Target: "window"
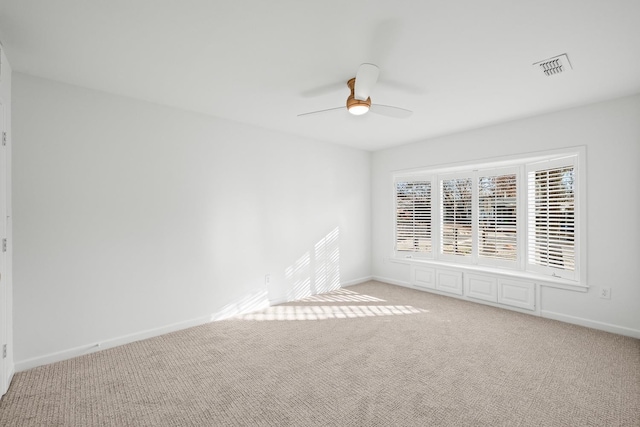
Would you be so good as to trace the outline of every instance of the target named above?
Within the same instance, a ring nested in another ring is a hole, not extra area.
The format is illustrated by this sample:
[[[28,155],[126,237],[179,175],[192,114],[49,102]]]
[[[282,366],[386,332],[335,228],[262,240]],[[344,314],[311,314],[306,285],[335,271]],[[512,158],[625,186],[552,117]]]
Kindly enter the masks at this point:
[[[441,180],[441,224],[440,228],[441,238],[440,253],[445,254],[461,256],[470,256],[472,251],[472,178],[452,178]]]
[[[528,169],[528,255],[527,260],[529,269],[568,278],[573,278],[575,269],[576,207],[575,193],[576,175],[575,167],[572,160],[563,160],[544,165],[531,165]]]
[[[576,281],[580,281],[579,267],[580,249],[580,217],[579,166],[582,150],[570,153],[552,154],[479,165],[431,170],[405,177],[398,175],[395,180],[395,254],[401,257],[418,257],[440,261],[504,268],[523,271]]]
[[[517,261],[518,245],[517,232],[518,228],[517,179],[516,172],[499,175],[481,175],[478,180],[478,258],[489,260],[496,260]]]
[[[423,180],[419,181],[400,181],[396,182],[396,251],[400,252],[422,254],[430,254],[432,250],[431,235],[431,181]]]

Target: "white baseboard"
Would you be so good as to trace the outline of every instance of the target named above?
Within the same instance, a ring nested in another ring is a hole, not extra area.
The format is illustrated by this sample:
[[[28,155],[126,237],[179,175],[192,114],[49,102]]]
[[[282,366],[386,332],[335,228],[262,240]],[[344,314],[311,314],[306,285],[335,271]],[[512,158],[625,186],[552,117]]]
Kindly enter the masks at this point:
[[[286,297],[267,301],[266,291],[261,291],[251,294],[242,301],[224,307],[218,312],[205,316],[164,326],[97,342],[19,361],[14,364],[14,372],[18,372],[44,365],[57,362],[134,342],[208,323],[228,318],[240,314],[265,308],[271,305],[277,305],[288,301]],[[342,283],[341,287],[351,286],[371,280],[372,276],[368,276]]]
[[[15,367],[16,373],[27,369],[60,361],[114,347],[150,338],[216,321],[223,320],[241,314],[266,308],[269,306],[266,289],[259,289],[238,300],[223,307],[217,312],[201,317],[147,330],[84,345],[16,362]]]
[[[12,379],[15,373],[15,370],[13,366],[11,366],[7,374],[8,374],[6,380],[7,380],[6,385],[6,389],[0,389],[0,399],[6,394],[11,384]]]
[[[599,330],[640,339],[640,330],[592,320],[544,310],[540,310],[540,316],[542,317],[560,321]]]
[[[211,322],[217,318],[218,314],[210,315],[187,321],[176,323],[158,328],[151,329],[98,342],[43,355],[20,361],[15,362],[15,371],[19,372],[36,367],[69,359],[75,357],[92,353],[106,349],[146,339]]]
[[[370,281],[373,279],[373,276],[367,276],[365,277],[364,277],[342,283],[340,287],[347,287],[352,286]]]
[[[563,314],[544,310],[540,310],[539,314],[528,310],[523,310],[491,303],[487,304],[502,309],[508,309],[532,315],[538,315],[542,317],[591,328],[640,339],[640,330],[592,320]],[[378,276],[373,276],[373,280],[379,281],[385,283],[421,290],[413,286],[409,283],[389,278]],[[464,299],[453,295],[447,295],[443,293],[439,294],[460,299]],[[484,303],[484,302],[472,300],[475,303]]]
[[[280,298],[270,299],[269,300],[270,307],[271,306],[287,303],[285,302],[289,302],[289,299],[285,297],[278,297]]]
[[[373,276],[373,280],[389,284],[415,289],[414,285],[413,287],[409,282],[400,281],[390,278],[379,276]]]
[[[13,365],[9,371],[9,373],[7,383],[8,387],[10,387],[11,383],[16,371],[14,366]]]

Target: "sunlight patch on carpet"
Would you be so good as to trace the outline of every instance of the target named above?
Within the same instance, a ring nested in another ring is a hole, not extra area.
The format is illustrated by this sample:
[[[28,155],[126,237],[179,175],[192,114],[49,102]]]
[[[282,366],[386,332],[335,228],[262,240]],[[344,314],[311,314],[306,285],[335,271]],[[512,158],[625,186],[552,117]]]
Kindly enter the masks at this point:
[[[314,295],[303,299],[300,301],[307,302],[382,302],[385,300],[375,297],[362,294],[346,289],[340,289],[324,294]]]
[[[329,305],[325,306],[279,306],[271,307],[263,311],[259,312],[236,316],[237,319],[259,321],[282,320],[314,320],[345,319],[369,317],[392,316],[417,314],[429,312],[427,310],[421,309],[406,305]]]

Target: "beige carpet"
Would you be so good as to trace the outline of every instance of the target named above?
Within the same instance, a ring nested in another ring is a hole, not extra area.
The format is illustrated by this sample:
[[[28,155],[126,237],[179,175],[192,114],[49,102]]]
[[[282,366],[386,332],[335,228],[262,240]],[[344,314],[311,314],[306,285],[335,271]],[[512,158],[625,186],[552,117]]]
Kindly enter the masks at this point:
[[[8,393],[0,403],[0,426],[481,426],[640,426],[640,340],[376,282],[371,282],[230,320],[221,321],[38,368],[16,374]]]

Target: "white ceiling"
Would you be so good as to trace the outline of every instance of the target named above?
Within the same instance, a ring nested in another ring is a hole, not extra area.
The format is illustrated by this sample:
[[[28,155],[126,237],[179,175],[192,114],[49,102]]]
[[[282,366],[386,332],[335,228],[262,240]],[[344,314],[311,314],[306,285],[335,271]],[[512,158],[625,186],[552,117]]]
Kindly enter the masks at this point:
[[[316,139],[373,150],[542,113],[640,92],[640,0],[393,0],[325,0],[312,2],[297,0],[247,0],[225,1],[197,0],[0,0],[0,36],[14,71],[47,78]],[[344,105],[349,92],[345,83],[365,61],[380,66],[380,81],[371,94],[373,102],[406,108],[415,111],[410,119],[394,119],[372,114],[356,118],[343,111],[298,118],[296,114]],[[571,73],[546,78],[532,66],[534,62],[567,52],[574,69]]]

